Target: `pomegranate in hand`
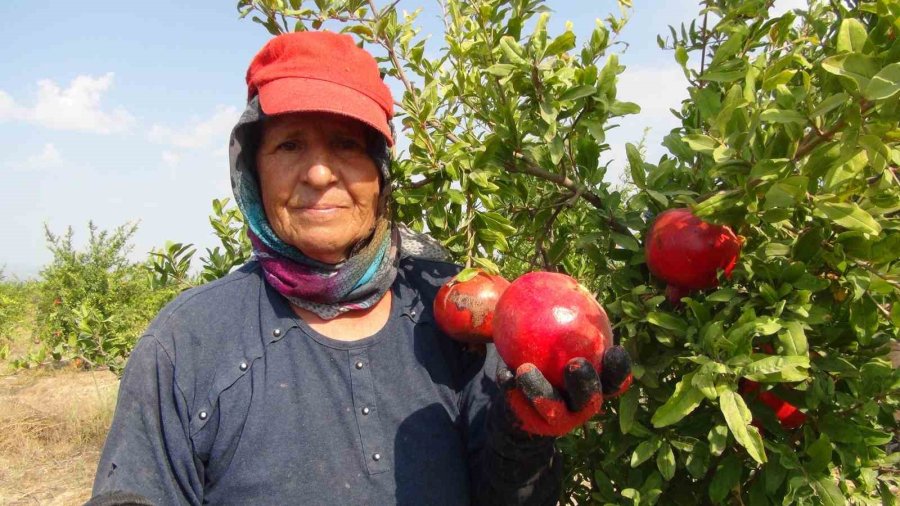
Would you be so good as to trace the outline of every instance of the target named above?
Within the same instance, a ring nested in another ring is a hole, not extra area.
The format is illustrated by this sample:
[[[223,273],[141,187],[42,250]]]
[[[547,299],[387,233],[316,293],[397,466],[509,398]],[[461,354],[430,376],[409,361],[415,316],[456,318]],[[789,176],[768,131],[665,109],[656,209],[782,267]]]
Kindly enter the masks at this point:
[[[563,372],[568,360],[583,356],[600,374],[604,350],[613,346],[613,333],[605,311],[592,295],[573,278],[563,274],[544,272],[533,272],[524,275],[515,280],[500,297],[494,318],[494,343],[500,356],[511,370],[515,370],[524,363],[533,363],[552,385],[558,389],[564,390]]]
[[[434,313],[436,322],[441,330],[450,337],[458,341],[469,343],[485,343],[492,342],[494,311],[500,296],[511,283],[500,276],[488,274],[479,270],[474,276],[461,281],[456,276],[440,288],[434,301]]]

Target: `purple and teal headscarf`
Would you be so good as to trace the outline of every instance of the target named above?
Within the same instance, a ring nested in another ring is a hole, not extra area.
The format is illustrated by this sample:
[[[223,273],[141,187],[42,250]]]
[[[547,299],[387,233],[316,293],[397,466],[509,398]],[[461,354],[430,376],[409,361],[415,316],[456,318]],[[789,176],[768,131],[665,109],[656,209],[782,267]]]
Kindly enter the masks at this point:
[[[368,144],[369,153],[381,173],[382,187],[375,226],[370,236],[353,247],[348,259],[338,264],[327,264],[308,257],[296,248],[279,238],[271,227],[265,214],[255,168],[255,155],[261,133],[261,122],[265,119],[258,102],[258,97],[253,97],[231,134],[230,147],[231,183],[236,201],[247,222],[254,253],[262,268],[267,282],[294,305],[311,311],[323,319],[332,319],[345,312],[369,308],[381,299],[394,282],[400,258],[408,256],[444,260],[449,256],[437,241],[423,234],[417,234],[391,220],[388,205],[390,189],[390,153],[385,137],[373,132]]]

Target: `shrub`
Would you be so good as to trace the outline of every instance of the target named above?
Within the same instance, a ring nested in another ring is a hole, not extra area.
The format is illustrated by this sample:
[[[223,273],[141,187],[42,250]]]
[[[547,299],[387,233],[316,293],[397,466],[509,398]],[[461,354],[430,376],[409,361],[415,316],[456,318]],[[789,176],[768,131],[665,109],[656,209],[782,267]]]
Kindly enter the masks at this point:
[[[28,323],[29,309],[34,292],[33,283],[16,281],[6,279],[2,269],[0,269],[0,360],[6,359],[10,351],[10,345],[19,332],[23,332]]]
[[[144,269],[127,258],[130,248],[129,242],[136,229],[137,225],[123,225],[110,232],[100,230],[90,222],[88,244],[81,250],[74,248],[72,227],[59,237],[46,229],[48,246],[53,255],[53,261],[41,271],[41,279],[37,301],[37,336],[54,359],[81,359],[89,366],[104,365],[115,371],[119,370],[143,329],[169,297],[163,292],[153,292],[147,283]]]

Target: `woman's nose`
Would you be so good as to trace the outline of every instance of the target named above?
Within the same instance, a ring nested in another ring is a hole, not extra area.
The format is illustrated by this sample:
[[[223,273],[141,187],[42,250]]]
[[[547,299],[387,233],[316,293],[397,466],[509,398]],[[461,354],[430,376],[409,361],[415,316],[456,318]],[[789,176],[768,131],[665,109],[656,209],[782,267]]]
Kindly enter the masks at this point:
[[[313,187],[320,188],[326,187],[336,181],[336,173],[326,153],[320,151],[315,153],[307,170],[306,177],[307,184]]]

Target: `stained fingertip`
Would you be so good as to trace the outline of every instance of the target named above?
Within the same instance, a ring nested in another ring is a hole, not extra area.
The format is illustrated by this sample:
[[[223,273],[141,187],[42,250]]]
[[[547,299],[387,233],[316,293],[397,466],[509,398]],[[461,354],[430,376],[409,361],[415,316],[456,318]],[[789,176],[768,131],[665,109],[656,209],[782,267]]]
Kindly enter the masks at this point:
[[[517,369],[516,380],[516,385],[529,400],[534,400],[540,397],[556,399],[558,397],[552,386],[543,374],[532,364],[525,363]]]

